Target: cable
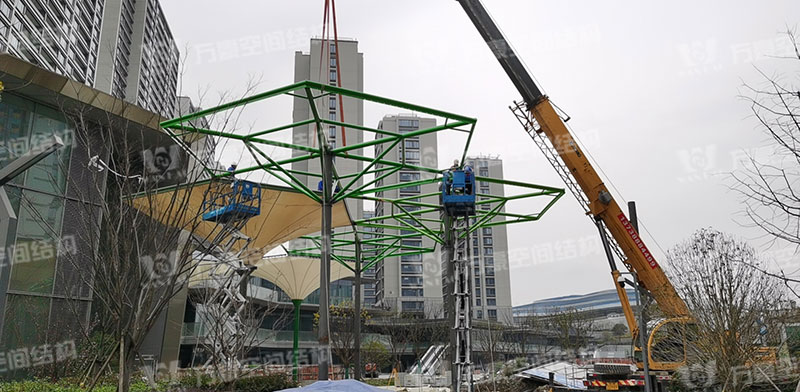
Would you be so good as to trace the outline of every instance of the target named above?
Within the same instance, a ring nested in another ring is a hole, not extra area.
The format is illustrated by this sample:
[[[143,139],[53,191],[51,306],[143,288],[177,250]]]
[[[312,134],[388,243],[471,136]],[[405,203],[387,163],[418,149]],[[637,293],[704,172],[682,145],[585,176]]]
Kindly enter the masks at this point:
[[[140,175],[127,176],[119,173],[110,168],[107,164],[100,159],[97,154],[89,159],[87,166],[89,168],[94,169],[98,172],[102,172],[103,170],[107,170],[111,173],[118,177],[126,179],[136,179],[140,182],[144,182],[144,178]]]
[[[619,190],[610,179],[610,178],[605,172],[583,143],[578,137],[575,131],[566,121],[565,124],[573,138],[597,170],[602,174],[604,183],[608,183],[617,194],[622,201],[627,204],[627,201]],[[639,225],[645,231],[656,246],[665,256],[667,254],[657,240],[648,229],[647,227],[641,219],[637,217]],[[566,113],[562,109],[562,112]]]

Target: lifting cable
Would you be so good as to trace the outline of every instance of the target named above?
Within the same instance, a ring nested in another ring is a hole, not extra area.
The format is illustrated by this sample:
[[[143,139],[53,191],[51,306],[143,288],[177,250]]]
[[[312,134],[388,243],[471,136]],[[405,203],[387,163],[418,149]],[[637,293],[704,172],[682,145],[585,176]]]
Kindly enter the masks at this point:
[[[318,77],[322,82],[323,59],[327,58],[330,69],[331,52],[333,54],[334,65],[336,76],[335,82],[337,87],[342,87],[341,80],[341,66],[339,54],[338,39],[338,32],[335,8],[335,0],[325,0],[323,16],[323,23],[321,49],[325,52],[321,52]],[[338,99],[338,107],[340,116],[340,122],[344,123],[345,119],[344,115],[343,96],[337,93]],[[346,139],[345,126],[341,125],[342,146],[346,146]],[[332,22],[333,35],[334,35],[332,43],[333,51],[330,50],[331,46],[329,22]]]

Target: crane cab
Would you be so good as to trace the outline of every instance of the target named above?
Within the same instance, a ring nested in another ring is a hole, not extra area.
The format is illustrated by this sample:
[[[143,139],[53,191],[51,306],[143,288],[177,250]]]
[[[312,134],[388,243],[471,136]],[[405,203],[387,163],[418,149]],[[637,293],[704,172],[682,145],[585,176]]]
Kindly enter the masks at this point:
[[[202,220],[218,223],[227,223],[249,219],[260,214],[261,193],[261,189],[259,185],[250,181],[238,180],[231,182],[218,182],[212,183],[206,193],[203,206]]]
[[[467,167],[464,169],[452,169],[448,170],[443,173],[441,188],[441,203],[444,208],[446,213],[451,216],[458,216],[475,215],[475,180],[471,168]]]

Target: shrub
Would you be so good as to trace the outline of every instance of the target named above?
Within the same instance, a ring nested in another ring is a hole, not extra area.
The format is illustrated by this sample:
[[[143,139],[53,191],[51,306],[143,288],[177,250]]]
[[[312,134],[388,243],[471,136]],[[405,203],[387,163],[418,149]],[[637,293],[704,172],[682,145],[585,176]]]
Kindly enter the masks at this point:
[[[236,391],[247,392],[271,392],[289,388],[297,387],[297,384],[287,374],[281,373],[272,373],[267,375],[242,378],[234,382],[234,388]]]

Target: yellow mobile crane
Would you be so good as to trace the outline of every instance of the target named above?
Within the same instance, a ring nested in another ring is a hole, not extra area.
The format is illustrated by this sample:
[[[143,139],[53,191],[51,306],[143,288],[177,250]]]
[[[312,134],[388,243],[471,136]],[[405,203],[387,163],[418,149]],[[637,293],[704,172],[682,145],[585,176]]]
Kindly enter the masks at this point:
[[[623,283],[624,279],[616,265],[615,255],[635,277],[639,285],[657,304],[667,318],[656,324],[647,338],[646,351],[650,369],[658,371],[674,371],[685,363],[685,340],[680,334],[691,319],[687,307],[642,239],[635,226],[627,217],[613,197],[585,154],[577,144],[563,120],[547,96],[542,93],[479,0],[457,0],[461,5],[523,98],[523,102],[514,104],[511,108],[521,123],[573,194],[581,204],[600,232],[611,269],[613,281],[621,301],[627,323],[634,338],[635,356],[641,357],[642,345],[637,343],[638,326]],[[658,331],[669,325],[673,327],[667,342],[658,338]],[[645,363],[637,357],[638,368],[644,369]],[[677,330],[679,337],[674,336]]]

